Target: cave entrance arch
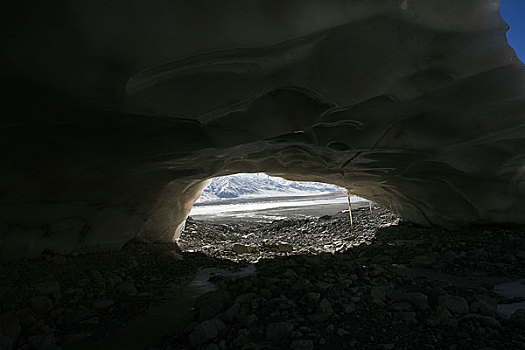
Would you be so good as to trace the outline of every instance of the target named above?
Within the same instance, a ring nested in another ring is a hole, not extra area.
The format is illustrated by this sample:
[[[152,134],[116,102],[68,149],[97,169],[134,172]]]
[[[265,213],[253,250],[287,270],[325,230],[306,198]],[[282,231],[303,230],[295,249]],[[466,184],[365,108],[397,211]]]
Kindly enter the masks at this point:
[[[375,207],[372,212],[371,202],[359,197],[350,195],[347,190],[338,186],[318,182],[292,181],[262,173],[242,173],[213,178],[195,202],[177,241],[180,248],[187,252],[201,252],[214,257],[255,262],[259,259],[291,254],[317,253],[341,251],[373,239],[376,228],[388,221],[390,217],[383,208]],[[349,214],[348,198],[350,198],[354,215],[352,220]]]
[[[507,26],[501,17],[497,1],[445,1],[438,7],[434,1],[402,2],[400,7],[387,0],[363,7],[364,2],[353,1],[335,17],[325,16],[325,1],[309,11],[313,20],[297,22],[289,18],[310,18],[301,11],[284,11],[284,6],[255,6],[252,16],[236,22],[230,19],[243,14],[236,1],[221,1],[220,14],[206,17],[205,28],[213,18],[216,28],[203,34],[201,25],[192,29],[171,15],[186,16],[187,11],[166,12],[161,6],[144,3],[130,21],[122,21],[121,11],[109,11],[90,4],[85,19],[59,15],[72,10],[63,4],[49,11],[57,16],[50,27],[46,15],[38,19],[21,7],[7,28],[9,37],[4,78],[8,89],[0,138],[7,166],[0,173],[0,255],[2,260],[37,256],[43,251],[68,252],[85,249],[117,249],[137,236],[152,240],[173,240],[208,178],[242,172],[265,172],[295,180],[321,181],[343,186],[416,224],[449,228],[479,224],[525,224],[525,144],[524,140],[525,67],[505,38]],[[133,33],[146,27],[135,24],[151,18],[152,13],[158,13],[158,34],[152,47],[148,36],[136,35],[146,41],[120,40],[123,32]],[[260,23],[251,19],[280,18],[279,33],[265,30],[277,22]],[[31,44],[37,37],[53,46]],[[97,26],[104,14],[103,22],[123,25]],[[319,14],[324,19],[312,28],[312,24]],[[89,44],[78,46],[78,41],[89,38]],[[184,33],[176,40],[169,33]]]

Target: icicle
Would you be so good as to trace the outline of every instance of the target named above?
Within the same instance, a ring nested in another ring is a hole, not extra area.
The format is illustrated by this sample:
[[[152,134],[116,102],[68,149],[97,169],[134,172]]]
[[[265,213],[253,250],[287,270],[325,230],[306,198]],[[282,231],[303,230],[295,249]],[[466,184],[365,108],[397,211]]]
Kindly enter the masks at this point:
[[[350,222],[351,226],[353,226],[353,222],[352,211],[351,202],[350,193],[347,189],[346,193],[347,191],[347,197],[348,201],[349,211]]]
[[[369,207],[370,213],[372,216],[372,203],[373,202],[369,201]]]

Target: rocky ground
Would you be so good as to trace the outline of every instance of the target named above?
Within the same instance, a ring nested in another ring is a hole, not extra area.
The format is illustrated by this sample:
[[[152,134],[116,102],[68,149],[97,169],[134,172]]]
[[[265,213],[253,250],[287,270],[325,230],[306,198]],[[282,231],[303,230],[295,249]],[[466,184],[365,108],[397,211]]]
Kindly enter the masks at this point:
[[[121,252],[80,254],[75,256],[44,254],[41,258],[3,265],[0,271],[1,326],[0,349],[67,349],[83,342],[109,339],[117,336],[137,319],[155,307],[163,309],[206,266],[233,270],[251,265],[253,273],[240,277],[224,276],[219,273],[210,279],[216,289],[189,299],[195,308],[183,322],[173,322],[168,335],[149,344],[150,349],[499,349],[525,349],[525,310],[505,315],[500,310],[525,301],[525,294],[505,295],[496,293],[494,286],[504,282],[524,280],[525,276],[525,229],[516,227],[482,227],[459,231],[420,228],[401,222],[387,211],[375,208],[355,210],[351,227],[347,212],[329,217],[285,220],[272,223],[247,225],[227,224],[220,225],[189,220],[179,243],[181,250],[172,244],[131,242]],[[142,334],[145,338],[149,330],[145,326]]]
[[[0,349],[56,349],[65,348],[90,338],[100,338],[113,333],[127,323],[153,306],[166,302],[190,281],[198,269],[213,266],[232,267],[240,265],[226,260],[213,259],[199,253],[182,253],[174,244],[131,242],[119,252],[78,254],[74,256],[68,256],[46,253],[38,259],[25,260],[0,266]]]
[[[338,251],[342,251],[362,243],[369,243],[374,237],[376,229],[384,225],[389,225],[400,220],[389,212],[376,206],[372,211],[363,208],[353,211],[353,220],[351,226],[348,211],[342,212],[334,216],[323,216],[317,219],[292,219],[276,220],[270,224],[260,223],[233,222],[228,224],[216,224],[188,219],[185,229],[178,243],[183,251],[192,252],[202,252],[209,256],[236,261],[256,262],[261,259],[282,256],[302,254],[317,254],[323,252],[333,253]]]

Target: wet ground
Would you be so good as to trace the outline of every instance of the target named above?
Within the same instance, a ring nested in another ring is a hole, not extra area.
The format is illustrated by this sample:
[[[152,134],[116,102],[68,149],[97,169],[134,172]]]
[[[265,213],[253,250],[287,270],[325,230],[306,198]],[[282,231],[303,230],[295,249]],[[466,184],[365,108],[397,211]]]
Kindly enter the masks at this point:
[[[121,252],[80,254],[66,257],[49,253],[37,259],[3,265],[0,271],[0,349],[215,349],[525,349],[525,295],[522,281],[525,277],[525,230],[520,227],[481,227],[458,231],[423,228],[404,223],[385,210],[364,208],[353,211],[353,226],[347,212],[319,218],[287,219],[268,224],[222,224],[190,220],[178,246],[165,243],[130,242]]]

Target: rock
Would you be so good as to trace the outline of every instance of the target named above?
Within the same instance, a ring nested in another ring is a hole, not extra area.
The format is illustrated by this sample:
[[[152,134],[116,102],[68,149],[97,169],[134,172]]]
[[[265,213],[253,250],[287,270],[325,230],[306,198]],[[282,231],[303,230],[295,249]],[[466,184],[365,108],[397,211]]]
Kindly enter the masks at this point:
[[[195,303],[195,307],[199,315],[199,320],[203,320],[210,319],[214,317],[225,309],[231,301],[231,296],[229,292],[220,290],[218,291],[212,291],[204,294],[198,297]]]
[[[231,344],[233,348],[240,348],[244,349],[246,348],[250,348],[249,344],[250,342],[250,332],[248,329],[244,328],[239,330],[237,333],[238,334],[236,338],[235,337],[231,343]]]
[[[411,265],[415,267],[424,267],[422,268],[430,267],[432,266],[435,260],[430,256],[428,255],[417,255],[419,256],[415,256],[411,261]]]
[[[51,299],[49,297],[45,296],[35,296],[30,299],[30,303],[33,308],[34,308],[36,312],[41,313],[46,313],[52,309],[53,307],[53,303]]]
[[[321,294],[316,292],[309,292],[304,295],[309,306],[313,308],[313,307],[317,306],[320,300],[320,298]]]
[[[523,329],[525,329],[525,309],[519,309],[513,313],[510,319],[510,322],[522,328]]]
[[[266,288],[263,288],[259,290],[261,296],[266,299],[271,299],[272,295],[272,291],[270,289]]]
[[[65,256],[61,255],[56,255],[52,257],[51,260],[52,263],[59,266],[63,266],[67,264],[68,262],[67,258]]]
[[[220,350],[220,348],[217,344],[213,343],[211,344],[210,344],[203,349],[204,350]]]
[[[467,314],[458,320],[461,324],[461,322],[476,321],[476,324],[477,323],[490,328],[499,328],[501,327],[501,323],[499,321],[492,317],[478,314]]]
[[[391,257],[387,255],[377,255],[372,259],[372,263],[374,264],[385,265],[391,264],[393,261]]]
[[[28,337],[28,341],[31,345],[32,347],[36,349],[55,350],[59,350],[60,348],[57,344],[56,336],[55,336],[54,332],[52,332],[45,334],[41,334]]]
[[[314,348],[314,344],[312,340],[308,340],[303,339],[299,340],[295,340],[291,343],[290,348],[293,350],[313,350]]]
[[[59,282],[57,281],[53,275],[48,275],[45,279],[38,282],[34,284],[34,289],[40,293],[44,295],[50,295],[55,296],[59,295],[61,290]]]
[[[281,243],[278,245],[278,249],[280,252],[284,252],[291,253],[293,250],[293,245],[289,243]]]
[[[315,324],[316,323],[321,323],[326,321],[330,319],[331,315],[332,314],[326,313],[317,312],[317,313],[307,315],[307,319],[311,322]]]
[[[88,309],[83,310],[76,310],[60,315],[57,319],[57,324],[68,327],[80,324],[83,321],[91,319],[98,316],[96,311]]]
[[[213,301],[211,302],[201,306],[198,310],[199,314],[199,320],[204,320],[209,319],[214,317],[223,311],[225,307],[225,304],[224,304],[219,301]]]
[[[416,317],[416,313],[414,312],[400,312],[395,314],[396,319],[397,319],[410,324],[416,324],[419,322],[418,321]]]
[[[119,294],[128,296],[135,295],[138,293],[134,283],[131,281],[127,280],[120,283],[115,288],[117,293]]]
[[[351,333],[346,330],[342,328],[337,328],[336,333],[337,335],[341,337],[347,335]]]
[[[313,289],[314,287],[312,283],[308,280],[300,277],[299,276],[291,286],[290,289],[297,292],[302,291],[309,291]]]
[[[452,316],[450,312],[442,306],[438,306],[427,315],[426,315],[425,319],[425,323],[429,326],[431,327],[435,327],[441,325],[447,325],[455,327],[458,325],[454,324],[450,324],[450,319]]]
[[[34,318],[33,312],[31,308],[24,308],[18,312],[18,316],[22,327],[28,327],[34,324],[36,321],[35,316]]]
[[[114,301],[110,299],[105,298],[101,298],[94,301],[93,301],[92,305],[93,309],[98,310],[102,310],[107,309],[114,305]]]
[[[223,319],[228,322],[232,323],[236,321],[241,315],[241,304],[238,302],[234,302],[233,305],[220,315],[220,318]]]
[[[78,323],[89,328],[98,326],[100,322],[99,318],[97,317],[91,317],[80,322]]]
[[[410,302],[402,301],[404,302],[397,302],[393,303],[390,305],[390,309],[397,312],[408,311],[412,311],[412,304],[408,303]]]
[[[343,310],[346,314],[350,314],[355,312],[356,310],[356,308],[354,304],[352,303],[347,303],[343,304]]]
[[[91,336],[94,334],[92,333],[94,332],[90,331],[85,330],[87,331],[83,331],[76,333],[65,334],[62,338],[66,343],[73,343],[81,340]]]
[[[318,313],[321,313],[326,314],[330,316],[334,313],[334,311],[329,300],[327,298],[323,298],[320,302],[317,309]]]
[[[389,343],[387,344],[378,344],[378,347],[376,347],[380,350],[390,350],[395,349],[395,344]]]
[[[258,319],[257,315],[254,314],[250,314],[246,316],[245,320],[244,320],[247,326],[251,326],[256,324],[258,320]]]
[[[266,329],[266,338],[273,342],[279,342],[284,339],[290,336],[294,328],[293,324],[286,322],[276,322],[267,324]]]
[[[7,315],[0,315],[0,334],[9,337],[15,344],[22,331],[22,326],[20,321],[18,317],[14,314],[9,314]]]
[[[41,346],[44,338],[44,335],[40,334],[36,334],[38,335],[29,336],[27,339],[32,348],[36,349],[40,349],[43,347]]]
[[[216,338],[222,330],[226,329],[225,324],[221,320],[217,319],[211,319],[202,322],[196,326],[194,330],[190,333],[189,338],[190,341],[193,346],[198,346],[198,345],[207,343],[207,342]]]
[[[386,297],[386,286],[384,285],[380,285],[378,286],[372,286],[370,290],[370,299],[372,303],[380,305],[384,305],[384,301]]]
[[[258,251],[258,247],[257,246],[245,245],[239,243],[235,243],[232,247],[232,250],[235,252],[239,254],[248,253],[254,253]]]
[[[442,306],[448,310],[452,313],[457,314],[464,314],[469,313],[469,306],[464,298],[457,296],[453,296],[448,295],[444,296],[440,296],[437,300],[437,303]]]
[[[254,293],[246,293],[237,297],[230,308],[228,308],[225,312],[221,314],[221,318],[229,322],[234,322],[241,316],[247,312],[249,308],[249,305],[253,299],[257,295]]]
[[[290,269],[287,269],[283,274],[283,276],[290,280],[293,280],[297,278],[297,274],[294,270]]]
[[[470,310],[472,313],[476,313],[489,316],[494,316],[496,315],[497,307],[497,300],[495,299],[490,299],[486,298],[488,299],[481,299],[473,301],[470,305]]]
[[[103,275],[98,270],[94,270],[90,272],[91,278],[91,280],[94,286],[98,288],[103,288],[105,285],[105,280]]]
[[[410,292],[401,295],[396,298],[397,301],[404,301],[408,302],[419,311],[425,311],[430,309],[430,307],[428,303],[428,297],[424,294],[417,292]]]

